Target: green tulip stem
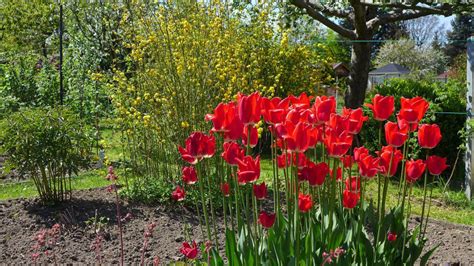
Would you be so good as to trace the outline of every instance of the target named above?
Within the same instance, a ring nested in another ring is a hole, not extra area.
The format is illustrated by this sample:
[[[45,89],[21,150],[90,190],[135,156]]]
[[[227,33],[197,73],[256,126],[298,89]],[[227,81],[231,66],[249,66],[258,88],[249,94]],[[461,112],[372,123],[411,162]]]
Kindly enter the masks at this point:
[[[420,230],[423,229],[423,224],[425,221],[425,216],[424,218],[426,202],[427,192],[427,187],[428,173],[428,169],[425,169],[424,181],[423,190],[423,198],[422,209],[420,225]],[[425,163],[427,160],[429,155],[429,151],[431,150],[428,150],[427,149]],[[420,234],[420,239],[423,237],[421,233]]]

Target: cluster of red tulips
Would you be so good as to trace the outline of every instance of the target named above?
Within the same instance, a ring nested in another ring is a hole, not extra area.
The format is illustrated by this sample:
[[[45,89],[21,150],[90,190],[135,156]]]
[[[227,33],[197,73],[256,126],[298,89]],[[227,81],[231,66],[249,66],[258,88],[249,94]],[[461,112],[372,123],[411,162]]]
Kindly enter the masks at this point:
[[[368,119],[362,108],[353,109],[343,108],[341,113],[336,113],[336,101],[334,97],[301,95],[284,98],[266,98],[256,92],[249,95],[238,95],[235,102],[221,103],[205,119],[214,125],[209,133],[193,132],[186,140],[184,147],[179,146],[180,157],[190,165],[182,167],[182,186],[177,186],[171,197],[179,202],[186,197],[186,189],[197,189],[201,195],[201,207],[196,207],[200,217],[200,208],[204,216],[208,240],[212,240],[211,224],[216,232],[215,211],[213,205],[212,192],[213,188],[221,188],[225,226],[230,220],[232,230],[239,238],[243,229],[252,240],[250,245],[254,248],[253,259],[261,262],[265,257],[258,252],[258,247],[264,244],[267,235],[264,230],[272,228],[278,219],[284,219],[293,234],[297,237],[310,227],[312,215],[320,217],[327,216],[328,230],[340,219],[348,219],[344,213],[357,213],[353,209],[360,205],[361,213],[364,199],[365,183],[375,179],[378,184],[377,210],[378,219],[375,246],[387,241],[395,241],[398,233],[407,238],[407,232],[395,232],[391,229],[381,238],[389,178],[396,175],[401,164],[400,194],[402,213],[410,213],[405,208],[405,198],[409,197],[411,185],[425,174],[424,183],[425,199],[428,174],[438,176],[447,168],[446,159],[433,155],[429,156],[429,150],[437,146],[441,138],[440,128],[435,124],[420,124],[430,104],[422,97],[401,100],[401,109],[395,114],[394,97],[377,95],[366,106],[371,109],[373,118],[380,123],[379,150],[372,153],[363,146],[355,147],[354,140]],[[262,201],[268,197],[267,183],[259,181],[261,172],[259,155],[254,155],[252,148],[257,145],[263,121],[267,126],[271,139],[273,213],[263,206]],[[408,138],[417,138],[419,146],[428,150],[426,160],[411,158],[407,142]],[[197,245],[184,243],[182,251],[190,260],[196,258]],[[297,262],[303,251],[294,240],[296,248],[293,252]],[[428,214],[424,202],[420,228],[426,221]],[[321,238],[329,238],[331,232],[325,232],[322,228]],[[381,138],[382,129],[385,134],[385,146]],[[213,157],[217,149],[221,157]],[[396,121],[386,121],[394,116]],[[215,244],[219,245],[215,236]]]

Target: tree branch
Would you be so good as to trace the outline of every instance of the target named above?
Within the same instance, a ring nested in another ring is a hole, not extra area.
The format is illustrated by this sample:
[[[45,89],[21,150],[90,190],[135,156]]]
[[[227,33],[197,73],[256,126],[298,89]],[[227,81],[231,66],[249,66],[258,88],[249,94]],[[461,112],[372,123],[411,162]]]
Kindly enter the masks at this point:
[[[323,9],[319,10],[318,5],[311,3],[307,0],[291,0],[292,4],[299,8],[306,10],[307,14],[321,23],[339,34],[344,37],[351,39],[356,39],[356,34],[352,31],[341,26],[332,21],[323,15],[324,14],[330,15],[335,12],[335,8],[331,11],[327,9]],[[340,12],[342,11],[337,11]]]

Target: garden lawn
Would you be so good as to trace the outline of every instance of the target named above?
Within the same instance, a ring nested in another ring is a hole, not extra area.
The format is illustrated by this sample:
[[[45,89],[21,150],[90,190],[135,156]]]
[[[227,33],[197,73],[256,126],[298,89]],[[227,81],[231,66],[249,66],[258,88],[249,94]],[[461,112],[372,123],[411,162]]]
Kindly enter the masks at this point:
[[[34,197],[38,195],[36,188],[32,180],[28,178],[28,180],[17,182],[8,181],[0,183],[0,200],[5,200],[19,198],[29,198]],[[86,171],[82,172],[76,177],[72,177],[72,186],[73,190],[78,190],[101,187],[105,186],[110,185],[110,182],[104,178],[106,175],[106,169],[96,169],[94,170]]]

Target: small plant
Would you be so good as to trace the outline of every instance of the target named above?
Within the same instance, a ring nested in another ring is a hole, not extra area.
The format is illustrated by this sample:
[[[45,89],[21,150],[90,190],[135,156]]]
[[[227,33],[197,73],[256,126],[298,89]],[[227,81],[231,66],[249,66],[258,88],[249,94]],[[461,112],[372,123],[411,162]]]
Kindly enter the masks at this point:
[[[156,223],[152,222],[153,223],[148,224],[145,229],[144,236],[143,246],[141,250],[141,261],[140,265],[145,265],[145,253],[148,248],[149,244],[149,239],[153,236],[153,232],[156,226]]]
[[[106,179],[112,182],[112,184],[108,187],[108,191],[114,193],[115,195],[116,211],[116,215],[118,226],[119,231],[120,249],[120,265],[124,265],[124,250],[123,237],[122,220],[120,208],[120,199],[118,193],[117,182],[118,176],[116,175],[112,166],[109,166],[108,171],[108,175],[107,173]],[[124,218],[125,220],[131,218],[131,214],[128,213]]]
[[[65,108],[33,108],[22,110],[9,116],[5,121],[6,125],[0,127],[4,129],[0,134],[0,143],[4,144],[0,147],[8,155],[7,166],[8,170],[14,168],[22,174],[31,177],[36,187],[41,200],[50,203],[55,203],[71,198],[71,178],[73,174],[77,175],[80,170],[89,167],[92,149],[92,140],[90,132],[78,117]]]
[[[55,224],[49,229],[41,229],[34,237],[35,244],[33,246],[33,250],[32,259],[34,264],[36,265],[38,261],[42,254],[48,257],[48,256],[52,257],[55,265],[57,265],[57,260],[55,248],[59,239],[61,231],[61,224]]]

